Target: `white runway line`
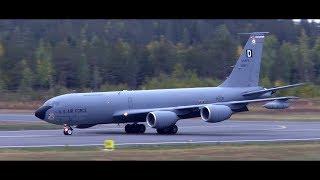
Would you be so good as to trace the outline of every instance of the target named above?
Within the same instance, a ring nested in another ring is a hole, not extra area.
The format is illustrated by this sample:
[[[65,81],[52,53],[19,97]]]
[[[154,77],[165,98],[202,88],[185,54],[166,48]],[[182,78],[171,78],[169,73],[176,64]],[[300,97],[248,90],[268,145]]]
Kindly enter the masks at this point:
[[[258,140],[233,140],[215,141],[191,141],[185,142],[187,141],[173,142],[164,142],[146,143],[124,143],[114,144],[117,145],[149,145],[166,144],[192,144],[209,143],[229,143],[246,142],[270,142],[293,141],[307,141],[316,140],[320,140],[320,138],[303,138],[299,139],[276,139]]]

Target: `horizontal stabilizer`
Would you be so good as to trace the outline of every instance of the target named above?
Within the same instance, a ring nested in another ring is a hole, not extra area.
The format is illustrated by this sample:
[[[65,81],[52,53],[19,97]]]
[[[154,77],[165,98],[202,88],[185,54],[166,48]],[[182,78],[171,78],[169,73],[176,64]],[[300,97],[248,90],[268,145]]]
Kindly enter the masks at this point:
[[[242,94],[244,96],[258,95],[265,94],[265,93],[274,91],[275,92],[277,90],[288,88],[292,88],[293,87],[305,85],[304,83],[298,83],[300,84],[296,84],[284,86],[277,87],[266,89],[255,91],[253,91]]]

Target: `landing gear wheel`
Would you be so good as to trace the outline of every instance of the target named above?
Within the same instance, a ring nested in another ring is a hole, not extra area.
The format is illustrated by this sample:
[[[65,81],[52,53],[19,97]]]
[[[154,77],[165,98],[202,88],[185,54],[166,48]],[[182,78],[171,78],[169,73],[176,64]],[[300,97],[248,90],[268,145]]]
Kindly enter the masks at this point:
[[[132,132],[132,125],[128,124],[125,126],[125,131],[128,135],[129,134]]]
[[[157,129],[157,133],[160,134],[176,134],[178,130],[178,127],[175,125],[165,128],[161,129]]]
[[[146,128],[144,124],[139,124],[138,127],[138,132],[142,134],[146,131]]]
[[[64,135],[72,135],[73,131],[73,129],[69,126],[65,126],[63,131]]]
[[[169,128],[165,128],[161,131],[163,131],[163,134],[170,134],[171,131],[171,127],[167,127]]]
[[[157,133],[160,134],[164,134],[164,133],[163,129],[157,129]]]
[[[178,130],[178,127],[175,125],[173,125],[170,130],[171,130],[170,133],[172,134],[176,134]]]
[[[141,134],[145,132],[146,128],[144,124],[127,124],[125,127],[125,132],[128,134],[132,134],[130,133],[134,134],[138,134],[141,133]]]

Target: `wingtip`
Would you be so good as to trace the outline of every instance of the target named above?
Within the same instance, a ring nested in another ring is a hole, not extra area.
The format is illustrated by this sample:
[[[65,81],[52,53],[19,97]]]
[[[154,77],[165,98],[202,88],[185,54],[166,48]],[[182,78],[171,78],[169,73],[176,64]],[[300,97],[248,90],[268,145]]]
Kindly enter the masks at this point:
[[[301,86],[306,85],[308,83],[299,83],[296,85]]]
[[[288,96],[289,99],[300,99],[300,97],[296,96]]]

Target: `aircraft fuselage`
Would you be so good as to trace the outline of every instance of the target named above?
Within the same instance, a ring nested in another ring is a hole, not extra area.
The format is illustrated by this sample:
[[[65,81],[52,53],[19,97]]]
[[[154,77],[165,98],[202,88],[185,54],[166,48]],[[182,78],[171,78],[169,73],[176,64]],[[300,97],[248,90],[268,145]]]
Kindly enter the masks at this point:
[[[67,124],[71,125],[92,124],[101,124],[116,123],[117,120],[113,118],[113,114],[117,111],[123,111],[133,109],[144,109],[169,107],[184,106],[198,104],[203,104],[241,100],[245,100],[241,94],[247,91],[258,90],[262,89],[261,87],[239,88],[206,87],[205,87],[203,88],[191,88],[169,89],[148,90],[126,91],[128,90],[121,91],[82,93],[75,93],[67,94],[55,97],[45,102],[43,106],[53,106],[45,112],[43,120],[55,124]],[[140,120],[135,120],[138,122],[144,122],[145,118]]]

